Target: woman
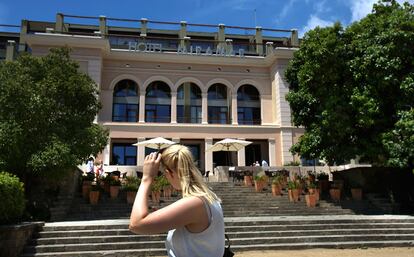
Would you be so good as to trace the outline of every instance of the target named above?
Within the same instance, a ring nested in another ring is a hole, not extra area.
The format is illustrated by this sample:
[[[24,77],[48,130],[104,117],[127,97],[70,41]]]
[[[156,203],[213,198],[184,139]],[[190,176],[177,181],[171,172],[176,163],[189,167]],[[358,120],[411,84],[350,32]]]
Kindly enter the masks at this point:
[[[192,156],[188,148],[182,145],[176,144],[166,148],[160,153],[152,153],[145,157],[142,180],[135,200],[130,219],[130,223],[129,227],[132,232],[142,234],[155,234],[169,231],[166,241],[166,245],[168,256],[181,257],[219,257],[223,256],[224,248],[224,220],[219,198],[210,190],[204,182],[200,172],[194,164]],[[166,207],[149,214],[148,205],[148,196],[150,192],[150,187],[160,168],[172,186],[176,189],[181,191],[183,198]]]

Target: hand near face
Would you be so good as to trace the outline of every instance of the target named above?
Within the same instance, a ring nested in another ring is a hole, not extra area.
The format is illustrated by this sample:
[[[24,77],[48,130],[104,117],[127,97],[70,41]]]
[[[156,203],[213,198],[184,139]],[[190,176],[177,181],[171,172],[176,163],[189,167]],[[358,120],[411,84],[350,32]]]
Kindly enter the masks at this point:
[[[159,154],[156,152],[152,152],[152,153],[146,156],[144,161],[143,170],[143,179],[150,179],[151,181],[152,182],[157,175],[158,174],[161,158],[161,154]]]

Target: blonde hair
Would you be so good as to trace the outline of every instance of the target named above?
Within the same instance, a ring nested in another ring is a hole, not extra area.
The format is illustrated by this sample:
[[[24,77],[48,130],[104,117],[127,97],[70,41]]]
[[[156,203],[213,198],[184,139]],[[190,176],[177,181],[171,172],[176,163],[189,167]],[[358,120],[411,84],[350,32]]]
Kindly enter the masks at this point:
[[[215,201],[221,201],[214,192],[212,192],[204,181],[200,171],[195,165],[193,159],[192,155],[189,149],[185,146],[179,144],[175,144],[170,146],[165,149],[163,149],[161,158],[163,165],[165,165],[167,169],[176,171],[180,180],[182,192],[183,197],[195,196],[199,197],[203,197],[208,200],[209,203],[213,203]]]

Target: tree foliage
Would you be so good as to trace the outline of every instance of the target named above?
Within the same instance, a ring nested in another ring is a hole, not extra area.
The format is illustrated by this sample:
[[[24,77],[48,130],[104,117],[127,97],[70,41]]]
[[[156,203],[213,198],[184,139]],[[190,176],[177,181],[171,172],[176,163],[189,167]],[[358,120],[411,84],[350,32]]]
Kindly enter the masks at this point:
[[[58,171],[78,164],[85,160],[91,155],[95,155],[101,151],[107,143],[108,131],[93,121],[100,107],[97,97],[98,92],[94,81],[88,76],[80,72],[78,64],[70,58],[68,49],[52,49],[48,55],[43,57],[34,57],[25,53],[15,61],[0,63],[0,164],[3,169],[21,175],[26,173],[37,172]]]
[[[375,164],[384,165],[412,166],[413,151],[404,150],[408,140],[412,140],[412,112],[414,100],[414,49],[411,44],[414,40],[414,6],[407,3],[401,5],[393,0],[385,0],[374,5],[373,11],[368,16],[344,29],[338,22],[330,27],[313,29],[304,36],[300,49],[296,52],[286,71],[286,78],[290,85],[290,92],[286,95],[292,109],[293,123],[298,126],[304,126],[306,131],[297,144],[290,150],[307,158],[319,158],[327,160],[330,164],[342,162],[358,156]]]

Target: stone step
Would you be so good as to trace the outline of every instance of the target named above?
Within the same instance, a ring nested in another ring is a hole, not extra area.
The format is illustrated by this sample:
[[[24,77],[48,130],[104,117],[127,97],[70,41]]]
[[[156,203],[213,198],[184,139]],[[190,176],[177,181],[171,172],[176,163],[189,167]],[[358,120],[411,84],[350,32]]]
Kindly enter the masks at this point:
[[[252,241],[256,244],[279,244],[321,242],[350,242],[362,240],[367,241],[394,241],[414,241],[414,234],[401,233],[397,234],[384,233],[382,234],[350,234],[330,235],[284,236],[261,236],[245,238],[232,238],[231,241],[232,245],[249,245]],[[90,242],[86,240],[80,243],[79,242],[64,244],[44,245],[30,246],[25,249],[26,253],[54,252],[73,251],[109,250],[120,249],[129,249],[152,248],[160,248],[165,244],[164,240],[138,241],[131,237],[123,237],[124,240],[128,239],[131,241],[109,242]]]
[[[410,231],[414,230],[414,223],[367,223],[363,224],[343,223],[335,223],[333,224],[306,224],[276,225],[272,224],[260,225],[238,225],[228,226],[226,223],[226,232],[230,233],[235,232],[262,231],[277,231],[284,232],[299,231],[334,230],[342,230],[347,231],[351,230],[360,231],[376,231],[385,230],[389,231],[394,230],[405,230]],[[117,235],[131,235],[131,233],[125,224],[120,227],[116,228],[89,229],[89,228],[82,229],[74,228],[74,230],[41,231],[35,235],[39,238],[52,238],[80,236],[94,236]]]
[[[384,233],[393,234],[414,234],[414,228],[410,229],[380,229],[367,228],[365,229],[322,229],[296,230],[285,231],[275,230],[253,231],[244,231],[230,232],[226,230],[229,237],[233,239],[238,238],[254,238],[259,236],[262,237],[278,237],[301,236],[308,236],[321,235],[325,236],[346,235],[357,235],[386,234]],[[100,233],[96,233],[92,235],[79,234],[70,236],[68,235],[60,235],[57,237],[39,238],[32,241],[32,245],[47,244],[45,245],[58,244],[80,244],[85,242],[92,243],[126,242],[135,241],[153,241],[151,240],[160,241],[165,240],[167,234],[153,235],[150,236],[146,235],[136,235],[128,231],[123,231],[122,235],[118,234],[118,231],[111,231],[113,234],[104,235],[100,235]]]
[[[262,244],[240,245],[232,245],[231,249],[235,252],[258,250],[288,250],[303,249],[326,248],[340,249],[376,247],[411,247],[414,245],[414,241],[397,240],[389,241],[382,240],[374,242],[370,241],[338,242],[299,243],[281,244]],[[131,249],[107,251],[87,251],[65,252],[43,253],[26,253],[20,256],[25,257],[52,257],[57,256],[66,257],[71,256],[94,257],[102,256],[113,257],[120,257],[135,256],[139,257],[144,256],[165,256],[166,252],[165,248],[153,249],[148,248],[144,249]]]

